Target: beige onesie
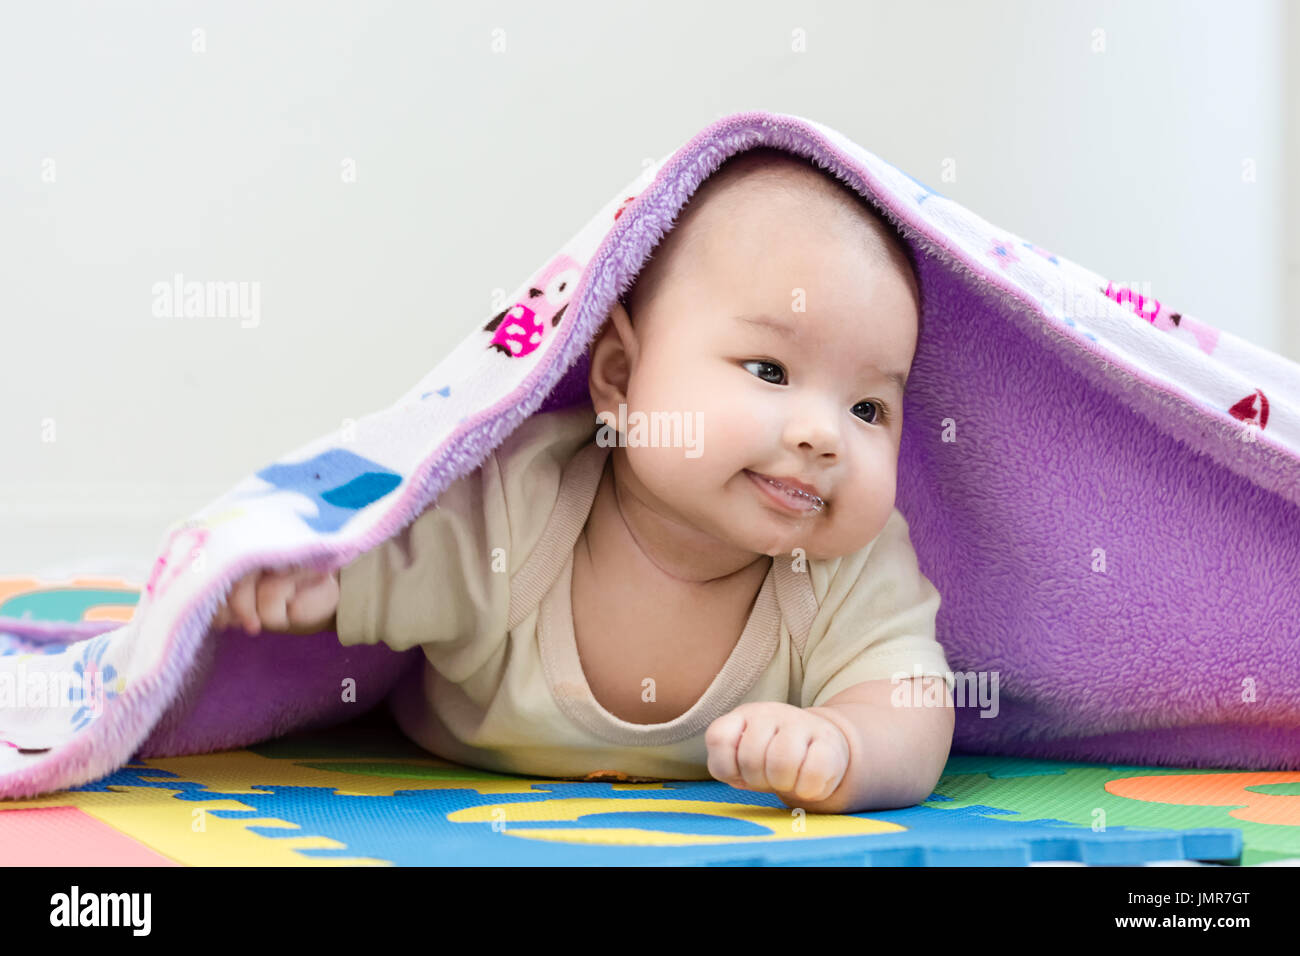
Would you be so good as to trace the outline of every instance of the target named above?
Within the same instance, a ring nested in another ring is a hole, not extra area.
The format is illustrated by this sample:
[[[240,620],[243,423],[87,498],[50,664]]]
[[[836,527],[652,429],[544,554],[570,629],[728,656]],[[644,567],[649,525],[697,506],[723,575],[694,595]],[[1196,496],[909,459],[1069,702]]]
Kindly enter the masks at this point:
[[[426,660],[393,690],[390,702],[396,720],[412,741],[449,760],[503,773],[575,778],[613,776],[709,780],[705,732],[712,721],[749,701],[783,701],[801,707],[818,706],[858,682],[924,673],[953,681],[934,627],[941,596],[919,569],[904,517],[895,508],[879,537],[859,551],[834,560],[773,559],[740,640],[707,691],[687,712],[664,724],[633,724],[608,713],[592,696],[578,658],[570,601],[573,549],[589,515],[610,449],[593,440],[598,425],[590,404],[532,415],[474,470],[448,486],[435,503],[398,534],[343,568],[336,625],[343,645],[384,643],[400,651],[420,644]]]

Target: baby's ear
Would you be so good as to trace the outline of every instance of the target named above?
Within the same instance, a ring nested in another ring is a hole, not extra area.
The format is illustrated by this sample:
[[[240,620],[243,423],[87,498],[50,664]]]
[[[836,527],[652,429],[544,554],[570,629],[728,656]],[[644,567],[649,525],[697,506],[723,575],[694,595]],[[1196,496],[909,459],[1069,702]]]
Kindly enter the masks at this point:
[[[593,336],[588,351],[590,352],[593,347],[607,335],[613,335],[617,338],[619,337],[618,328],[631,329],[630,319],[625,307],[622,302],[616,300],[611,306],[604,321]]]

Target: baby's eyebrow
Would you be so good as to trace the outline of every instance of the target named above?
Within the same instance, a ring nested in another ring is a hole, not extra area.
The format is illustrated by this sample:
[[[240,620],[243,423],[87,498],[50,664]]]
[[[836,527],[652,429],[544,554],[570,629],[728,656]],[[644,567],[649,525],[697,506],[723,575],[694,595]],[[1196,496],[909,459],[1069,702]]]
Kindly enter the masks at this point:
[[[897,372],[889,372],[885,374],[886,379],[895,385],[900,394],[905,393],[906,381],[904,374]]]
[[[736,320],[751,326],[766,329],[785,339],[793,341],[796,337],[797,331],[793,326],[774,317],[764,314],[735,316]],[[896,386],[900,394],[905,392],[906,380],[906,373],[898,371],[885,371],[874,365],[868,365],[867,367],[880,373],[890,382]]]

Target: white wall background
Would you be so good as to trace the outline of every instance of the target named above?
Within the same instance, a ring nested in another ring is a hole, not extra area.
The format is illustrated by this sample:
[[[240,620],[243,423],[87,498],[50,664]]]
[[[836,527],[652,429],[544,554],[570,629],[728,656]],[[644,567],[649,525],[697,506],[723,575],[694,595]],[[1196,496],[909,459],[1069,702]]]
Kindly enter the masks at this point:
[[[0,24],[0,299],[4,368],[0,381],[0,574],[67,568],[144,574],[166,527],[290,448],[390,403],[468,332],[493,314],[493,290],[513,288],[651,158],[667,154],[720,114],[757,107],[824,121],[989,220],[1118,281],[1142,283],[1191,314],[1300,361],[1300,262],[1293,253],[1300,202],[1285,171],[1300,168],[1300,70],[1284,68],[1300,54],[1300,4],[1276,0],[785,2],[526,3],[158,2],[8,4]],[[154,318],[153,286],[174,277],[259,284],[261,320]],[[806,30],[806,52],[791,51],[794,30]],[[940,178],[944,160],[955,161],[956,181]]]

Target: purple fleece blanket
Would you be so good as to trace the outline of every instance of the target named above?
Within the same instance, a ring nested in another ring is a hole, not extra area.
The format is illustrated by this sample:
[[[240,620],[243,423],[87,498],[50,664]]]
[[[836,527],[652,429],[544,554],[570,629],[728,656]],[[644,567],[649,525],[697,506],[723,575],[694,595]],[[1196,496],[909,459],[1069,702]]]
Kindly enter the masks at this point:
[[[732,153],[768,145],[813,159],[877,205],[911,243],[919,269],[924,324],[906,394],[896,504],[908,521],[922,570],[941,592],[936,631],[957,677],[958,711],[953,751],[1180,766],[1296,769],[1300,763],[1300,367],[1175,309],[1168,299],[1116,284],[980,218],[823,125],[794,116],[749,111],[719,119],[607,201],[583,228],[516,289],[509,308],[484,322],[393,405],[285,455],[169,531],[130,623],[48,625],[0,618],[0,797],[25,797],[93,781],[136,757],[201,753],[346,720],[379,703],[419,654],[340,646],[332,635],[253,637],[231,631],[208,636],[209,623],[236,579],[259,567],[339,567],[398,532],[533,413],[586,398],[586,347],[697,185]]]

